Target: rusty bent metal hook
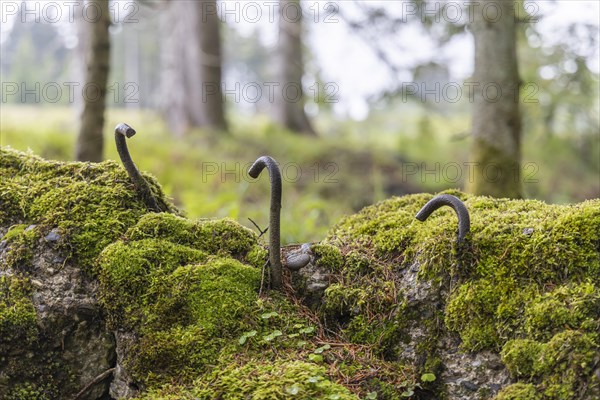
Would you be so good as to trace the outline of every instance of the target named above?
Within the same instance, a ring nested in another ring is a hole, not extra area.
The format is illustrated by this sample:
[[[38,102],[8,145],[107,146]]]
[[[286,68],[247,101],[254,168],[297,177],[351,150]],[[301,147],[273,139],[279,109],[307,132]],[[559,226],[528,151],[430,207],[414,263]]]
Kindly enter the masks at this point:
[[[282,267],[280,255],[280,214],[281,208],[282,186],[281,174],[278,166],[275,160],[269,156],[262,156],[255,161],[248,171],[248,173],[252,178],[257,179],[264,168],[267,167],[270,176],[271,192],[270,214],[269,229],[270,234],[269,241],[269,253],[271,269],[271,286],[275,289],[279,290],[282,286]]]
[[[136,131],[131,127],[125,123],[121,123],[115,127],[115,140],[118,153],[123,164],[138,193],[144,202],[147,208],[158,213],[162,211],[153,195],[147,182],[143,177],[133,162],[127,146],[126,139],[135,135]]]
[[[470,231],[470,217],[467,208],[461,200],[454,196],[446,194],[443,194],[432,198],[417,214],[415,218],[422,222],[426,220],[434,211],[443,206],[449,206],[453,208],[458,217],[458,242],[460,243]]]

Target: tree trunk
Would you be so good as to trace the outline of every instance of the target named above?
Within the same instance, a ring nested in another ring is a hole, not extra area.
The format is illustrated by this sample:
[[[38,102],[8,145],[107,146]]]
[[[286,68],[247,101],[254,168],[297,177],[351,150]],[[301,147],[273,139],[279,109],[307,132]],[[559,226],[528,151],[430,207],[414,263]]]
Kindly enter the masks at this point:
[[[521,198],[522,194],[520,167],[521,122],[519,108],[519,92],[520,80],[518,72],[516,49],[516,33],[515,2],[507,1],[486,0],[472,3],[473,20],[471,28],[475,41],[475,66],[473,87],[474,101],[472,124],[472,138],[471,160],[474,164],[474,176],[470,176],[469,190],[475,194],[498,197]]]
[[[225,131],[227,126],[224,114],[224,105],[221,87],[222,79],[222,57],[220,27],[221,23],[216,11],[216,0],[198,0],[199,23],[197,25],[197,35],[200,41],[200,62],[199,66],[202,85],[201,92],[203,94],[202,105],[203,126],[213,129]]]
[[[187,98],[188,88],[194,83],[187,81],[186,71],[189,65],[194,61],[189,60],[191,51],[194,49],[195,37],[189,34],[189,28],[194,23],[187,7],[192,2],[180,1],[165,1],[163,5],[165,10],[161,10],[160,28],[163,38],[161,42],[161,73],[160,107],[170,131],[177,136],[183,136],[189,129],[191,125],[187,110],[189,99]],[[186,45],[190,51],[185,51]]]
[[[87,17],[89,21],[84,24],[88,26],[90,44],[87,56],[87,69],[84,90],[84,106],[81,118],[81,124],[76,147],[76,160],[83,161],[101,162],[103,157],[103,139],[104,117],[107,86],[110,64],[110,40],[109,35],[110,17],[108,0],[89,0]]]
[[[221,86],[222,76],[222,67],[220,21],[216,11],[216,0],[185,1],[169,0],[164,2],[166,9],[162,16],[161,29],[165,37],[161,51],[162,59],[162,109],[170,129],[178,136],[182,136],[191,128],[197,127],[223,131],[227,130]]]
[[[294,132],[312,135],[316,134],[304,110],[304,96],[302,88],[302,79],[304,72],[302,40],[302,16],[300,0],[280,0],[279,25],[279,41],[277,59],[277,72],[279,85],[275,91],[274,117],[276,121],[286,128]]]

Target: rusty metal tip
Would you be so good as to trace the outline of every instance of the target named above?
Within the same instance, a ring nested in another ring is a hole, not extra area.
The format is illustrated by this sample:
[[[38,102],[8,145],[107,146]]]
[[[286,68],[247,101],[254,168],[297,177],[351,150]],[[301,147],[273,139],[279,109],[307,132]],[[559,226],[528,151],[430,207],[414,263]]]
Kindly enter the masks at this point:
[[[129,138],[135,135],[137,133],[136,132],[133,128],[128,125],[124,123],[121,123],[116,126],[115,131],[117,133],[119,133]]]

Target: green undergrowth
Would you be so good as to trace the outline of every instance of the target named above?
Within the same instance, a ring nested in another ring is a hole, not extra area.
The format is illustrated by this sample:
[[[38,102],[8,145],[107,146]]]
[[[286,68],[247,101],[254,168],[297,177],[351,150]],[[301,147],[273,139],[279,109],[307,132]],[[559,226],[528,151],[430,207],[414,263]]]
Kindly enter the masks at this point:
[[[327,266],[336,278],[326,291],[321,311],[328,322],[353,342],[372,344],[385,357],[400,357],[407,321],[427,323],[428,338],[416,348],[424,361],[423,372],[436,367],[435,340],[441,331],[451,331],[460,334],[463,351],[489,350],[501,353],[512,375],[523,385],[506,388],[498,399],[525,398],[563,399],[582,398],[600,393],[600,384],[594,371],[600,360],[600,199],[572,205],[548,205],[540,201],[499,199],[471,196],[457,191],[448,191],[463,200],[471,215],[471,232],[459,249],[456,243],[457,219],[453,210],[447,207],[438,210],[423,223],[415,219],[415,215],[432,196],[424,194],[393,198],[366,208],[357,214],[346,218],[333,228],[324,243],[332,247],[326,252]],[[400,275],[405,268],[417,268],[420,281],[428,281],[450,293],[441,300],[440,309],[424,307],[413,311],[405,294],[398,290]]]

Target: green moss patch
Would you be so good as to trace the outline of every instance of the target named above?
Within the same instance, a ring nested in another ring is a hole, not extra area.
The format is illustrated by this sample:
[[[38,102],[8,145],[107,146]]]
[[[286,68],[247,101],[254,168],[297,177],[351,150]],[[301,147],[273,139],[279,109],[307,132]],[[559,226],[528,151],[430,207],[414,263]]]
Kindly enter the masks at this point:
[[[328,378],[326,369],[321,366],[301,361],[287,361],[277,360],[273,362],[267,362],[259,360],[252,360],[243,364],[233,363],[216,369],[207,377],[196,381],[192,387],[185,389],[169,386],[149,392],[139,400],[172,400],[179,399],[224,400],[246,398],[270,400],[284,399],[319,400],[353,400],[359,398],[350,393],[347,388],[333,382]]]
[[[37,327],[35,310],[31,298],[31,288],[29,283],[24,279],[11,276],[0,276],[0,353],[3,354],[7,353],[16,346],[26,348],[37,340],[38,329]]]
[[[172,214],[147,214],[127,234],[127,240],[138,240],[146,238],[160,239],[216,255],[223,255],[239,259],[245,257],[249,252],[255,251],[249,260],[253,261],[264,260],[260,254],[260,249],[255,249],[258,238],[252,231],[229,219],[213,220],[207,219],[192,221]]]
[[[40,237],[46,235],[50,230],[58,228],[62,235],[60,245],[68,257],[72,257],[85,270],[90,271],[94,260],[102,250],[137,222],[140,217],[148,212],[143,203],[138,197],[123,167],[111,161],[96,164],[88,163],[67,163],[44,160],[35,156],[3,148],[0,151],[0,178],[2,182],[0,189],[0,201],[2,205],[0,212],[0,226],[10,226],[15,224],[36,225]],[[26,261],[24,246],[29,248],[32,243],[20,243],[16,246],[11,246],[11,251],[18,252],[19,256],[8,257],[9,267]],[[171,211],[176,211],[174,207],[167,202],[158,185],[152,177],[146,176],[161,204]]]
[[[541,396],[537,393],[534,385],[521,383],[517,383],[508,386],[501,390],[495,400],[541,400]]]
[[[585,333],[581,331],[565,330],[551,338],[548,342],[542,343],[526,339],[517,339],[509,341],[504,347],[502,353],[503,360],[513,375],[537,383],[538,393],[542,393],[545,399],[564,399],[585,398],[586,394],[594,393],[598,394],[599,379],[593,374],[593,370],[600,361],[600,344],[597,333]]]

